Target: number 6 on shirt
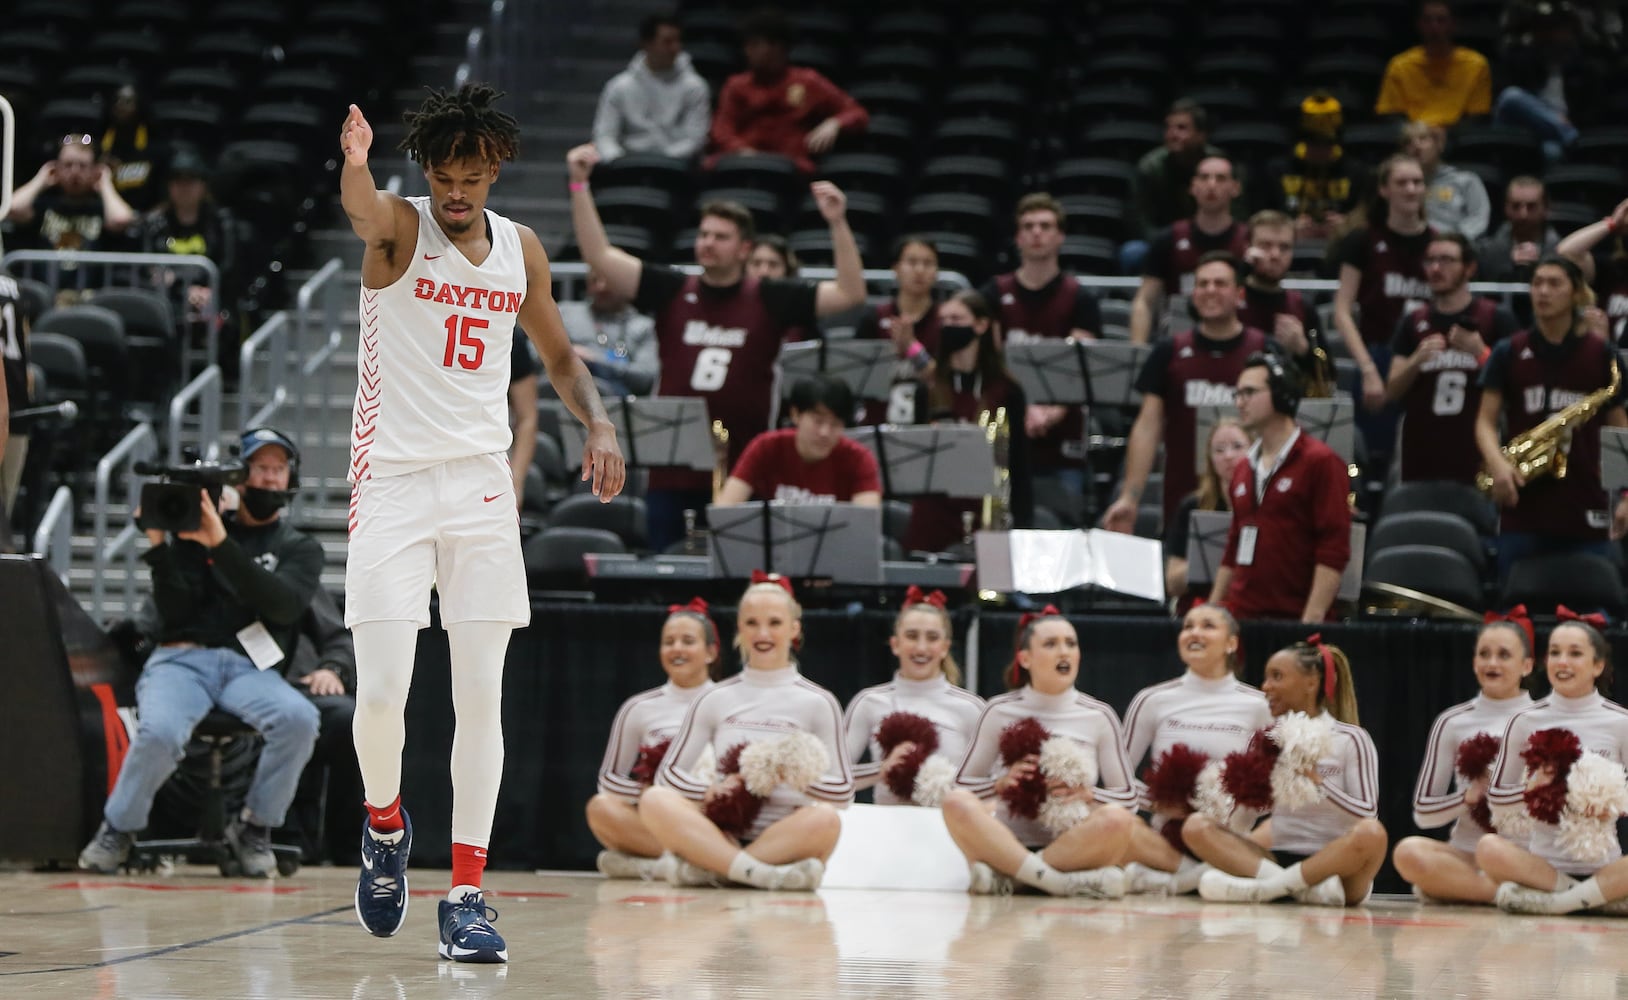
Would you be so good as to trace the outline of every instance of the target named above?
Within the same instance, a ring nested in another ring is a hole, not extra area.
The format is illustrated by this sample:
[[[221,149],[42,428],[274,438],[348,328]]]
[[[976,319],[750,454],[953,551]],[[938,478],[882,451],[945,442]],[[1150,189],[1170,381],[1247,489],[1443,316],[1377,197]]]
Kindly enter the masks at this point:
[[[451,369],[455,358],[460,367],[471,371],[480,369],[484,356],[484,342],[471,334],[472,330],[486,330],[489,326],[487,319],[452,315],[447,318],[445,325],[447,337],[443,366]],[[472,353],[465,353],[464,348],[471,349]]]
[[[692,371],[691,388],[700,392],[717,391],[725,383],[733,352],[728,348],[708,347],[698,353]]]

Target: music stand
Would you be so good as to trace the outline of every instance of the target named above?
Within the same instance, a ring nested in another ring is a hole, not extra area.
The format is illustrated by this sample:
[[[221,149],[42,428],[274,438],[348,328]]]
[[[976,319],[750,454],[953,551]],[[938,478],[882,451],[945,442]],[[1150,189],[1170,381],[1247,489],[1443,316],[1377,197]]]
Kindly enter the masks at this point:
[[[1201,587],[1204,593],[1213,584],[1215,575],[1221,566],[1230,527],[1231,514],[1227,512],[1194,510],[1191,515],[1187,554],[1189,591]],[[1337,594],[1337,600],[1354,602],[1360,598],[1365,557],[1366,525],[1353,521],[1350,530],[1350,557],[1342,575]]]
[[[1082,404],[1088,406],[1137,406],[1140,398],[1134,384],[1151,350],[1148,346],[1112,341],[1075,341],[1051,338],[1040,338],[1007,344],[1006,353],[1007,367],[1024,392],[1029,404]]]
[[[1093,587],[1159,602],[1165,599],[1162,547],[1157,540],[1098,529],[1051,531],[1039,530],[979,531],[974,538],[980,588],[1002,592],[1057,593],[1084,587]]]
[[[708,505],[707,513],[711,531],[710,555],[714,577],[745,578],[756,568],[796,579],[826,579],[845,584],[881,585],[884,579],[882,568],[882,525],[880,508],[846,503],[818,504],[789,504],[777,500],[736,505]]]
[[[1338,390],[1333,398],[1302,399],[1296,419],[1301,428],[1307,433],[1325,443],[1349,465],[1354,461],[1355,449],[1354,415],[1355,411],[1354,400],[1344,392]]]
[[[887,401],[896,378],[899,361],[896,348],[890,339],[820,340],[783,344],[778,359],[782,374],[782,384],[789,387],[801,378],[807,378],[821,373],[847,383],[857,398]]]
[[[1600,433],[1601,466],[1600,471],[1602,485],[1610,494],[1616,494],[1620,490],[1628,488],[1628,428],[1602,427]]]
[[[666,397],[646,398],[627,396],[605,399],[607,414],[615,427],[628,467],[672,467],[711,471],[716,463],[710,420],[705,400],[698,397]],[[580,465],[586,439],[586,428],[567,410],[560,418],[561,441],[567,466]]]
[[[994,452],[984,428],[965,424],[903,426],[868,426],[849,428],[848,435],[873,453],[878,462],[885,497],[936,495],[961,498],[982,498],[994,490]]]

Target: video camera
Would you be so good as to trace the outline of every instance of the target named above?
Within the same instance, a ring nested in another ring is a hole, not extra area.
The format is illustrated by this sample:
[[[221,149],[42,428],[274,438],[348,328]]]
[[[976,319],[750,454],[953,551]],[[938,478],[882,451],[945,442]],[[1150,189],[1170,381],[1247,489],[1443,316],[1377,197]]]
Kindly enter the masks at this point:
[[[243,485],[248,475],[246,464],[235,458],[225,462],[202,461],[195,446],[182,449],[183,465],[168,466],[139,462],[132,467],[138,475],[159,477],[159,481],[145,483],[142,488],[137,526],[145,530],[160,530],[173,533],[197,530],[202,524],[198,488],[206,490],[213,501],[218,504],[223,487]]]

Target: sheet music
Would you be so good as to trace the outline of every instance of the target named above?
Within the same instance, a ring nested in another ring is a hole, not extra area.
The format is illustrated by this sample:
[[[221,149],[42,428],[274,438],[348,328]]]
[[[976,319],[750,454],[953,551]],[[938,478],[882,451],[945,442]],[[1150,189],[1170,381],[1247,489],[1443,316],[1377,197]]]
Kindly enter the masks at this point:
[[[976,538],[980,585],[988,589],[1027,593],[1055,593],[1091,586],[1159,602],[1164,600],[1162,545],[1156,540],[1096,529],[1084,530],[1016,530],[1008,532],[979,532]]]
[[[1628,487],[1628,428],[1610,427],[1602,427],[1600,433],[1601,461],[1600,475],[1602,484],[1608,492],[1613,494]]]

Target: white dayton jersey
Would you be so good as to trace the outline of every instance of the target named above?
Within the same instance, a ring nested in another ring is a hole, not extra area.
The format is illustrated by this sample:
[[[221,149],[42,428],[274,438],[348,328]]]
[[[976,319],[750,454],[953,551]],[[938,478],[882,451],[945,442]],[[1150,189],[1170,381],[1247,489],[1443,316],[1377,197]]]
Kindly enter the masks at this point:
[[[507,405],[513,330],[528,287],[518,228],[508,219],[486,211],[491,251],[478,267],[450,242],[432,216],[429,198],[407,199],[419,215],[417,243],[404,275],[386,288],[360,290],[361,331],[349,477],[353,482],[408,473],[452,460],[507,451],[512,441]]]

